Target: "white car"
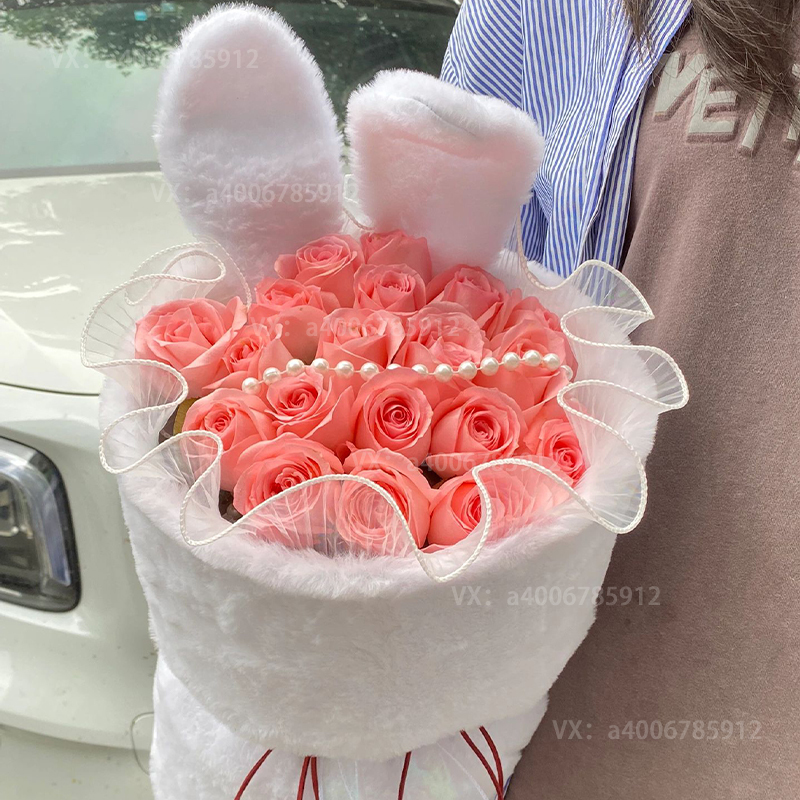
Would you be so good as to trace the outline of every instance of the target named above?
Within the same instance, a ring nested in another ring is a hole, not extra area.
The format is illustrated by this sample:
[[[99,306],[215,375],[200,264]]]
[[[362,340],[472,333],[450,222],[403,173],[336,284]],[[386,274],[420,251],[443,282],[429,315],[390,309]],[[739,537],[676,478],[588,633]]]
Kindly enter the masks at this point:
[[[190,239],[158,170],[150,130],[162,61],[183,27],[212,3],[67,3],[36,8],[34,2],[0,13],[0,254],[0,799],[5,800],[142,800],[151,796],[146,769],[152,725],[152,682],[156,657],[148,631],[147,610],[136,576],[113,477],[102,471],[97,455],[100,377],[80,364],[79,343],[82,327],[94,303],[155,251]],[[274,4],[306,40],[320,62],[339,112],[350,90],[380,69],[397,65],[437,72],[457,7],[451,0],[383,0],[349,5],[341,0]]]

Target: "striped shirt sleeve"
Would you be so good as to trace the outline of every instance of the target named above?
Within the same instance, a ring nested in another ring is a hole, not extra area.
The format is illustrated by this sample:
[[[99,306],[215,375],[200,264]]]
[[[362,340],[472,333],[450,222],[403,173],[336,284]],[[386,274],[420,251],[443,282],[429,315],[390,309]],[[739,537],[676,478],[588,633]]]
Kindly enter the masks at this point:
[[[526,254],[564,277],[585,259],[598,257],[618,266],[624,244],[641,104],[647,82],[661,56],[690,11],[690,0],[652,0],[647,23],[652,46],[642,51],[635,40],[629,18],[619,0],[464,0],[444,61],[442,78],[472,92],[500,98],[532,115],[546,139],[543,162],[532,189],[532,198],[522,211],[522,233]]]
[[[498,97],[517,107],[522,107],[522,71],[524,48],[519,0],[465,0],[454,27],[442,68],[442,79],[473,93]]]

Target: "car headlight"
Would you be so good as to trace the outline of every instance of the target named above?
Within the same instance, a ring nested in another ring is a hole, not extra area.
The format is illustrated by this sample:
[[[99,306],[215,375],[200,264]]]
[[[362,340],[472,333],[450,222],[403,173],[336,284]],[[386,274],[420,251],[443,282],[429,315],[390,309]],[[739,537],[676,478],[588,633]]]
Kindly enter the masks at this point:
[[[52,462],[36,450],[0,437],[0,600],[49,611],[66,611],[75,607],[79,597],[79,578],[73,532],[66,494],[60,474]]]

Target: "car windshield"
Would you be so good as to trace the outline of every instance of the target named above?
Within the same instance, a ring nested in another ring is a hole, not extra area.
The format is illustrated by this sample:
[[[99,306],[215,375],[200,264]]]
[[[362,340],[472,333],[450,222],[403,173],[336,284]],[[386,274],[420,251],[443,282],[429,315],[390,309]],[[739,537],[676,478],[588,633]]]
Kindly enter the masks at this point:
[[[0,1],[0,178],[86,173],[100,173],[154,170],[158,168],[151,130],[161,69],[168,53],[178,43],[181,30],[212,7],[215,2],[107,3],[48,0]],[[382,69],[403,67],[437,74],[457,10],[457,0],[307,0],[255,4],[276,9],[303,38],[320,65],[340,121],[350,92]],[[232,67],[247,53],[230,53]]]

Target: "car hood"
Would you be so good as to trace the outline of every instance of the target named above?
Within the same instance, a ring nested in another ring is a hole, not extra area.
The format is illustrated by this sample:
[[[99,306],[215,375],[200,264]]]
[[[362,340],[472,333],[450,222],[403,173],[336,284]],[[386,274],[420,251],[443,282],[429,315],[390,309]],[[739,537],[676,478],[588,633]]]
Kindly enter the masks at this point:
[[[98,394],[102,382],[99,374],[81,365],[79,348],[82,328],[94,304],[108,291],[128,277],[145,258],[163,248],[191,240],[169,190],[158,172],[20,178],[0,180],[0,383],[47,391],[80,394]]]

